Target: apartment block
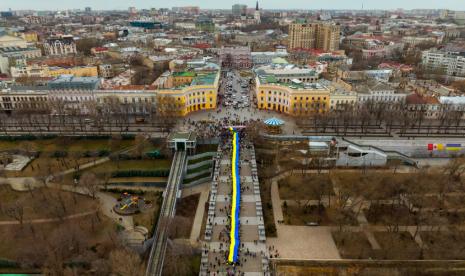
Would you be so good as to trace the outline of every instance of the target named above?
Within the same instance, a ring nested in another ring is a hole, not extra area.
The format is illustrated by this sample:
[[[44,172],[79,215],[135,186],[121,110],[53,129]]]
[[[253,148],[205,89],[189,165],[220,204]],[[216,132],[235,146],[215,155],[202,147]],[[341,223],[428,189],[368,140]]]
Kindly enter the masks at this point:
[[[332,23],[322,22],[306,23],[308,22],[302,22],[298,23],[294,23],[289,25],[289,49],[321,49],[327,51],[334,51],[339,49],[340,37],[340,25]]]

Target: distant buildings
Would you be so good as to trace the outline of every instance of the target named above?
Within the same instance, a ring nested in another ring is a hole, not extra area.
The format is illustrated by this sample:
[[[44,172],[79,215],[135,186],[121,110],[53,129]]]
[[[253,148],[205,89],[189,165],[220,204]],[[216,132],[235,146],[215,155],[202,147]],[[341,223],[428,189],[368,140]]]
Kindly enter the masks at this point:
[[[200,8],[197,6],[185,6],[181,7],[173,7],[172,10],[173,12],[186,14],[189,15],[198,15],[200,12]]]
[[[288,53],[284,51],[285,52],[252,52],[251,55],[253,65],[259,65],[270,64],[274,62],[272,61],[278,58],[283,58],[288,56]]]
[[[246,15],[247,11],[247,5],[240,4],[236,4],[232,6],[232,15],[237,17],[241,16]]]
[[[242,69],[251,68],[252,64],[251,52],[249,47],[224,47],[219,50],[220,61],[221,61],[223,67],[226,67],[238,69]]]
[[[465,48],[461,49],[463,50],[458,49],[440,50],[433,49],[433,50],[424,51],[422,54],[422,66],[427,70],[433,73],[450,76],[461,77],[465,77]]]
[[[261,16],[259,8],[259,4],[257,0],[256,4],[256,8],[254,14],[254,19],[256,24],[260,24],[261,22]]]
[[[0,49],[0,73],[9,74],[10,72],[10,67],[20,65],[25,65],[27,59],[41,57],[42,54],[40,49],[31,47],[27,48],[13,47],[4,47]]]
[[[27,48],[28,46],[28,44],[26,40],[22,38],[14,36],[7,35],[4,35],[0,36],[0,48],[10,47],[19,48]]]
[[[406,93],[400,93],[396,92],[395,88],[394,88],[388,84],[381,82],[373,81],[366,85],[359,86],[354,89],[358,94],[358,103],[362,104],[366,102],[377,102],[398,103],[405,103],[407,95]]]
[[[48,88],[51,90],[94,90],[100,87],[100,79],[96,77],[75,77],[71,75],[61,75],[48,83]]]
[[[214,32],[215,30],[215,25],[211,18],[204,16],[199,16],[196,21],[195,24],[195,28],[200,31],[205,32]]]
[[[339,49],[340,37],[340,26],[337,24],[326,22],[306,23],[308,22],[301,22],[297,23],[293,23],[289,25],[289,49],[321,49],[327,51],[334,51]]]
[[[69,35],[65,36],[63,36],[51,38],[47,40],[44,44],[44,49],[46,54],[49,55],[54,55],[61,56],[71,54],[77,54],[76,44],[73,37]]]
[[[63,67],[50,67],[46,65],[37,65],[32,65],[11,67],[11,76],[15,78],[22,77],[42,77],[40,78],[49,77],[58,77],[62,75],[71,75],[77,77],[98,77],[98,71],[97,66],[85,66]]]

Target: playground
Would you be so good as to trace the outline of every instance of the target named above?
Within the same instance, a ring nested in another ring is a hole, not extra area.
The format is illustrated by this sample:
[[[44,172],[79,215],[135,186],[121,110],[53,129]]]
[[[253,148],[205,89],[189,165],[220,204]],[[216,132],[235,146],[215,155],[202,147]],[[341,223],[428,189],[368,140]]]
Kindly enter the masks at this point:
[[[121,215],[132,215],[140,213],[152,207],[152,202],[148,200],[145,200],[142,196],[132,195],[126,192],[124,192],[124,194],[123,192],[118,200],[118,203],[113,207],[113,211],[118,214]]]

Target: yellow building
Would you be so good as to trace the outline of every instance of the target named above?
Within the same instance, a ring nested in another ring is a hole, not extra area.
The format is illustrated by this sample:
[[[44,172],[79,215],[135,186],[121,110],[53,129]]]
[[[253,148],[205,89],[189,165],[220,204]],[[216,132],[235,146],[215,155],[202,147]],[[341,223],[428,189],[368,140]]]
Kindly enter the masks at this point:
[[[305,21],[297,22],[289,25],[289,48],[292,49],[321,49],[327,51],[334,51],[339,49],[340,37],[340,25],[332,23],[326,23],[321,22],[313,23],[308,23]]]
[[[195,73],[193,77],[191,74],[184,74],[184,76],[179,76],[180,72],[175,74],[174,79],[177,79],[176,83],[181,83],[181,86],[174,86],[171,88],[164,88],[157,91],[157,95],[162,96],[169,96],[174,98],[177,105],[180,109],[180,113],[183,115],[187,115],[188,113],[203,110],[207,110],[216,109],[217,105],[217,96],[219,84],[220,72],[216,71],[217,72],[209,72]],[[187,85],[187,80],[192,77],[192,81]]]
[[[177,87],[191,84],[193,80],[196,75],[196,73],[192,72],[173,72],[169,78],[169,82],[171,87]]]
[[[24,32],[26,33],[21,33],[21,37],[28,42],[38,42],[38,37],[37,33],[33,32]]]
[[[98,68],[95,66],[78,66],[74,67],[70,67],[68,68],[60,67],[50,67],[49,70],[50,76],[55,77],[57,77],[61,75],[72,75],[76,77],[97,77],[98,75]]]
[[[295,116],[307,115],[317,113],[323,113],[328,111],[330,104],[330,89],[318,83],[305,83],[295,80],[288,83],[276,81],[275,76],[257,76],[256,81],[256,91],[257,105],[259,109],[270,110],[289,114]]]

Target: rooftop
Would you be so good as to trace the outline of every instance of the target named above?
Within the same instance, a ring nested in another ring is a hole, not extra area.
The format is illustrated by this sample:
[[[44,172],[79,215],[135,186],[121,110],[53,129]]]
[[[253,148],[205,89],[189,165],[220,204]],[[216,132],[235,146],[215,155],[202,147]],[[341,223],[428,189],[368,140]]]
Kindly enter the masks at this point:
[[[191,84],[192,85],[210,85],[214,84],[216,79],[217,73],[208,73],[206,74],[198,74],[194,79]]]
[[[196,139],[196,134],[192,132],[175,132],[177,133],[172,133],[168,136],[168,140],[180,140],[195,141]]]
[[[194,77],[196,76],[195,72],[181,71],[183,72],[174,72],[171,74],[175,77]]]
[[[22,52],[28,51],[39,50],[38,48],[30,47],[26,48],[16,47],[1,47],[0,50],[0,54],[6,53],[5,54],[9,53]]]

